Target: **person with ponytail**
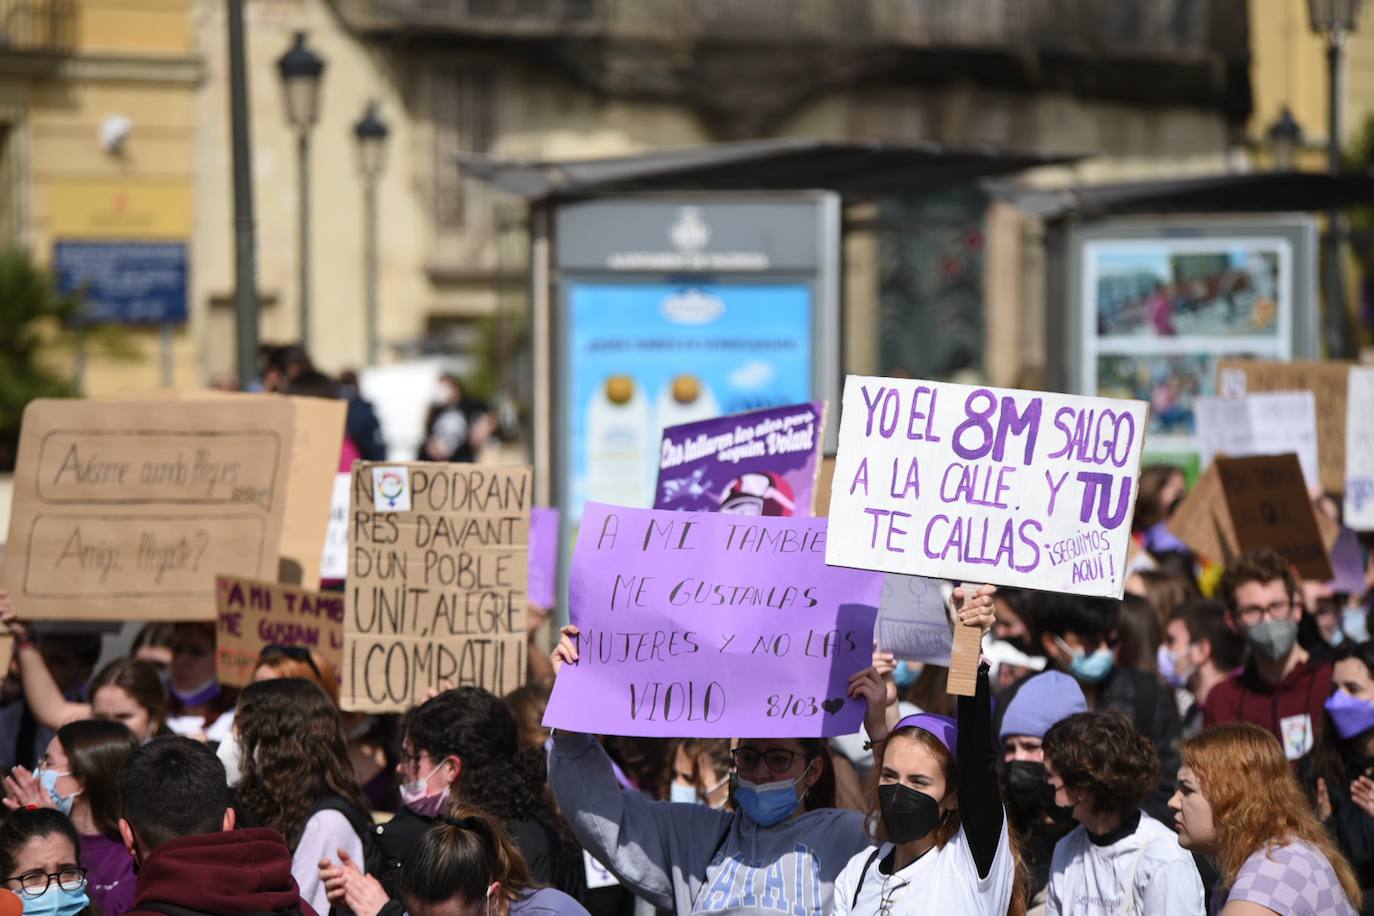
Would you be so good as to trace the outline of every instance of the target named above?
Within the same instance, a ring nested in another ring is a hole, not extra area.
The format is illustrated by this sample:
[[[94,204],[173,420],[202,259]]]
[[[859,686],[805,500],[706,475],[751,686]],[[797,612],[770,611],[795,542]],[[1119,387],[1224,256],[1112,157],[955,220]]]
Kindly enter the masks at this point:
[[[532,879],[528,867],[511,838],[494,818],[478,809],[454,803],[447,814],[420,838],[400,874],[400,891],[409,916],[466,916],[477,913],[487,916],[588,916],[587,911],[576,900],[555,889],[541,886]]]
[[[325,858],[319,862],[319,877],[326,887],[340,887],[342,877],[362,877],[375,886],[365,905],[350,906],[355,916],[400,916],[403,910],[395,877],[408,862],[420,838],[436,825],[452,802],[481,807],[512,837],[535,880],[575,895],[585,891],[585,870],[580,848],[546,796],[547,775],[544,749],[521,749],[515,717],[501,699],[481,688],[464,687],[443,691],[407,713],[402,724],[402,757],[397,769],[404,808],[376,831],[374,849],[365,864],[342,849],[337,859]],[[340,903],[331,890],[330,903]]]
[[[864,725],[875,742],[868,819],[880,846],[855,854],[835,882],[833,912],[839,916],[931,913],[1000,915],[1024,912],[1024,898],[1017,888],[1017,859],[999,793],[995,750],[991,737],[991,700],[986,665],[979,669],[975,696],[958,698],[957,719],[925,713],[903,717],[888,734],[884,718],[887,701],[885,687],[870,668],[854,682],[870,706]],[[960,622],[988,632],[996,621],[991,587],[985,586],[966,602],[962,588],[953,592]]]
[[[4,804],[17,814],[29,808],[52,808],[68,818],[80,836],[81,863],[89,873],[90,885],[85,891],[106,916],[120,916],[133,905],[136,881],[131,858],[127,855],[118,826],[121,810],[118,776],[140,744],[124,724],[88,718],[62,726],[48,747],[37,773],[31,776],[19,768],[3,781],[8,795]]]
[[[1362,904],[1362,890],[1353,869],[1316,817],[1293,773],[1278,739],[1265,729],[1251,724],[1232,723],[1214,727],[1182,742],[1178,789],[1170,801],[1181,847],[1213,859],[1221,875],[1221,884],[1214,893],[1211,913],[1225,916],[1355,916]]]

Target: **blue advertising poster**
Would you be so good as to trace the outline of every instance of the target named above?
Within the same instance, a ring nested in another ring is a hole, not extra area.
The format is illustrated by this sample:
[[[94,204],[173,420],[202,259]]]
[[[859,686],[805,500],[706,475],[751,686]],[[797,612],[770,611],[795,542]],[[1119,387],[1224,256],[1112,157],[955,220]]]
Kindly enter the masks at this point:
[[[179,323],[187,320],[187,244],[178,242],[57,241],[54,252],[54,268],[59,293],[68,294],[85,290],[85,320],[90,323]]]
[[[567,504],[575,523],[586,500],[638,507],[653,505],[662,430],[666,427],[764,407],[798,404],[813,397],[813,324],[811,288],[803,283],[700,285],[571,283],[568,291],[567,354],[564,373],[568,459]]]

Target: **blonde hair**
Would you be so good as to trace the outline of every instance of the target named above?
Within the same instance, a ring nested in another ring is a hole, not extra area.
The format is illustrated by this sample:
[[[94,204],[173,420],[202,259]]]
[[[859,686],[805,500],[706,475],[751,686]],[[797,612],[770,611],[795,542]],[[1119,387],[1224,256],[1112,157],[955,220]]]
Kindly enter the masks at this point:
[[[1314,846],[1332,866],[1344,892],[1356,911],[1361,907],[1363,893],[1353,869],[1317,819],[1294,775],[1277,739],[1270,732],[1251,724],[1233,723],[1215,727],[1181,743],[1182,764],[1192,770],[1211,808],[1218,845],[1216,859],[1224,885],[1232,886],[1245,862],[1253,855],[1298,841]]]

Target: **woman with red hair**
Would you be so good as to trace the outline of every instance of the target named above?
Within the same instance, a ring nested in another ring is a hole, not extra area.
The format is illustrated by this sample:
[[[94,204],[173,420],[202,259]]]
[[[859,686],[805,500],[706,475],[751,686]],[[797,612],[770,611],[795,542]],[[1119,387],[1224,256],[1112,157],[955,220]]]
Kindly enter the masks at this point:
[[[1258,726],[1237,723],[1218,726],[1182,742],[1178,788],[1168,805],[1174,812],[1181,846],[1214,859],[1222,878],[1211,909],[1222,916],[1356,916],[1363,897],[1355,873],[1316,817],[1295,777],[1276,737]]]

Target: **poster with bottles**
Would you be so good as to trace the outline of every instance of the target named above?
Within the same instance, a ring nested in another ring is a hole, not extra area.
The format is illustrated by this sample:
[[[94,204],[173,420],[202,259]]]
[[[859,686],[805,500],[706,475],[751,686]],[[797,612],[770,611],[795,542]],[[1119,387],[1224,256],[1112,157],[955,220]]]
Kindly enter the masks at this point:
[[[659,467],[659,452],[663,428],[761,408],[796,404],[813,398],[813,318],[811,285],[799,282],[705,285],[574,283],[568,289],[568,356],[563,377],[569,405],[566,432],[569,505],[575,522],[587,500],[634,507],[652,507]]]

